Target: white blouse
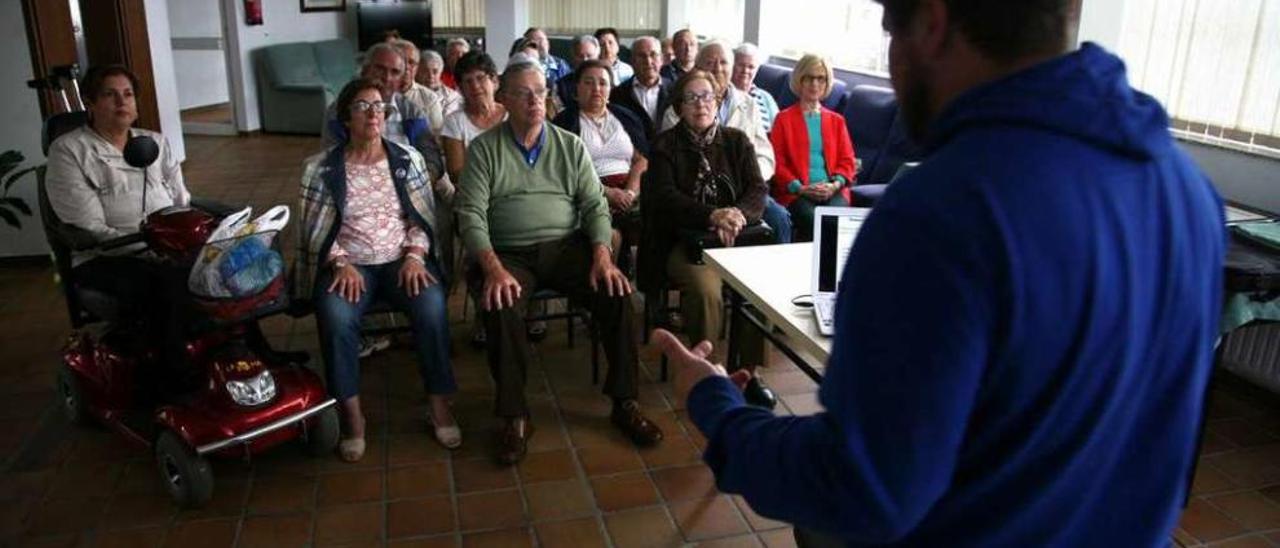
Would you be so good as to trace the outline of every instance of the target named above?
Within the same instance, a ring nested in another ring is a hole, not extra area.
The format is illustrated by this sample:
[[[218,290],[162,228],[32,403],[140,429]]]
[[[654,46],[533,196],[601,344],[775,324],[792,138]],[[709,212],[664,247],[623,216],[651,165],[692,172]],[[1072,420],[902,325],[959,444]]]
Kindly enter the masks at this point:
[[[473,124],[464,109],[460,109],[445,116],[442,132],[440,136],[462,141],[466,148],[474,138],[486,130],[480,128]],[[506,114],[504,114],[502,121],[506,121]]]
[[[584,113],[580,115],[581,137],[591,158],[598,177],[629,173],[635,149],[633,143],[620,122],[613,114],[607,111],[601,120],[592,119]]]

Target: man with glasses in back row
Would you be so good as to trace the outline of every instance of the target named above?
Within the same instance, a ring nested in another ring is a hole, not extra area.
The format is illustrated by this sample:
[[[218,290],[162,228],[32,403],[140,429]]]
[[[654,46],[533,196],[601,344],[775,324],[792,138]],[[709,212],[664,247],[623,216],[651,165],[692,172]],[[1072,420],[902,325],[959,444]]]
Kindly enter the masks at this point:
[[[472,140],[454,201],[461,237],[476,265],[468,273],[468,287],[481,288],[476,298],[488,312],[485,316],[489,365],[496,387],[496,413],[504,422],[495,460],[509,466],[522,460],[533,429],[523,388],[532,357],[526,335],[525,314],[529,297],[541,286],[553,289],[588,307],[599,330],[609,366],[603,390],[613,401],[612,422],[637,445],[653,445],[662,439],[662,431],[641,413],[638,403],[638,357],[632,322],[634,315],[629,296],[633,288],[611,259],[612,228],[608,206],[585,146],[576,136],[546,122],[547,81],[541,66],[523,59],[510,64],[501,77],[498,97],[508,111],[508,120]]]

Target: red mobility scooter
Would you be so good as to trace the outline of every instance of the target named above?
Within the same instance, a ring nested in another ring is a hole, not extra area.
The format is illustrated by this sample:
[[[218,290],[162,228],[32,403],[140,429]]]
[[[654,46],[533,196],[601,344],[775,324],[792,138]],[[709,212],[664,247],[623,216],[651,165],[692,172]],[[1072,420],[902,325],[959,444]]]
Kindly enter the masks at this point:
[[[256,324],[258,319],[285,311],[289,305],[282,267],[274,276],[260,280],[261,290],[229,298],[188,293],[197,313],[186,327],[184,381],[179,389],[160,380],[173,364],[162,363],[164,354],[139,320],[121,315],[125,304],[77,283],[70,261],[71,251],[97,250],[133,251],[135,247],[179,270],[214,246],[228,252],[237,242],[206,242],[220,218],[202,207],[169,208],[148,215],[139,233],[105,242],[90,242],[74,227],[60,223],[50,205],[42,176],[38,182],[40,207],[75,331],[66,344],[57,377],[57,388],[65,414],[75,423],[100,422],[153,451],[159,477],[178,504],[196,508],[209,500],[215,484],[208,457],[246,458],[291,440],[302,440],[313,454],[329,454],[337,444],[339,433],[337,409],[317,374],[305,367],[306,354],[272,352]],[[143,169],[159,155],[156,143],[146,136],[133,137],[125,150],[126,163]],[[73,126],[82,112],[54,115],[55,125]],[[46,135],[61,133],[46,122]],[[265,241],[274,241],[273,234],[257,234]],[[278,248],[271,244],[270,251],[279,262]]]

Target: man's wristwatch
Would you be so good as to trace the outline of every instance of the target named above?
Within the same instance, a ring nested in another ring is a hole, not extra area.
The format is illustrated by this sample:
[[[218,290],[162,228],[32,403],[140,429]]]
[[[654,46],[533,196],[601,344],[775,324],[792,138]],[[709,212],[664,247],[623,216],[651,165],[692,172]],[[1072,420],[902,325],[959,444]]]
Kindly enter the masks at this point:
[[[425,258],[417,253],[407,253],[403,256],[407,259],[410,259],[425,265]]]

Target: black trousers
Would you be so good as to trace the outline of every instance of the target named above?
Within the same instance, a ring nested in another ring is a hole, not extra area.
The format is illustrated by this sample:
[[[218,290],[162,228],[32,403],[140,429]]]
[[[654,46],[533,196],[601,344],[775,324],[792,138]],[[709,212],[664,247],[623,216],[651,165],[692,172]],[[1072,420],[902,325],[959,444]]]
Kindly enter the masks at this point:
[[[498,416],[511,418],[528,415],[525,387],[527,373],[532,357],[527,338],[525,320],[529,299],[539,288],[549,288],[566,295],[573,303],[587,307],[601,336],[601,342],[609,365],[602,392],[616,400],[635,399],[638,393],[638,356],[633,324],[634,313],[629,296],[610,297],[606,292],[595,292],[590,288],[589,275],[592,263],[592,244],[582,233],[576,233],[563,239],[528,246],[494,249],[503,266],[522,286],[521,296],[514,306],[484,314],[488,346],[488,363],[497,388],[495,412]],[[468,284],[478,296],[484,284],[483,271],[478,266],[470,269]]]
[[[78,285],[112,296],[116,301],[123,320],[141,322],[151,341],[159,351],[165,370],[173,372],[182,370],[186,366],[185,349],[190,300],[186,288],[188,270],[133,256],[104,256],[92,259],[74,268],[74,276]]]

